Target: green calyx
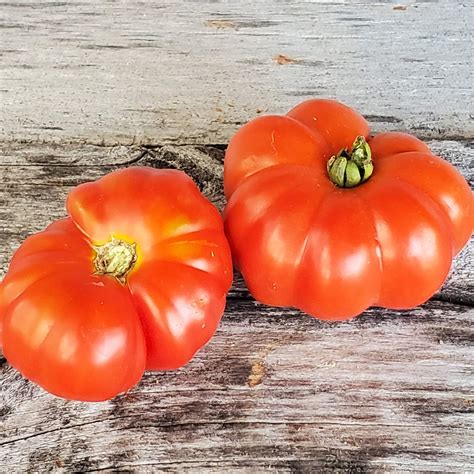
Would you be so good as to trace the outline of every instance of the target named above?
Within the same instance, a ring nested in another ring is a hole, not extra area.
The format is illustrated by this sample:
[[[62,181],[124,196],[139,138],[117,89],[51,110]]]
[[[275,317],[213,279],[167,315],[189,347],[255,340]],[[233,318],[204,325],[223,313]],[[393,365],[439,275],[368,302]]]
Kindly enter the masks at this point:
[[[355,140],[350,150],[344,148],[336,155],[331,157],[327,163],[327,169],[329,177],[333,183],[342,188],[350,188],[358,186],[367,180],[373,174],[373,164],[371,158],[371,151],[369,145],[363,136],[358,136]]]
[[[136,245],[135,243],[131,244],[125,241],[113,238],[112,240],[103,245],[94,247],[95,254],[94,262],[95,270],[95,274],[102,275],[109,275],[114,277],[123,284],[125,283],[127,274],[133,269],[137,259]]]

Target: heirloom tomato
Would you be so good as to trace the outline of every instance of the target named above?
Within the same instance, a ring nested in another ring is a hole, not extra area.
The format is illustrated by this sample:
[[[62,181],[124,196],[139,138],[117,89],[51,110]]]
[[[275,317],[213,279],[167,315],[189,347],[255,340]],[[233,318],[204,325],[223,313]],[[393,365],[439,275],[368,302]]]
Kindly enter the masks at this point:
[[[433,154],[425,143],[406,133],[387,132],[371,137],[367,121],[354,110],[336,101],[315,99],[303,102],[284,116],[262,116],[244,125],[231,140],[225,156],[224,171],[225,191],[228,201],[224,216],[226,230],[237,267],[241,270],[250,291],[257,300],[270,305],[296,307],[321,319],[335,320],[353,317],[372,305],[400,309],[411,308],[424,302],[438,290],[448,274],[453,257],[470,238],[473,228],[473,197],[469,185],[451,164]]]
[[[180,171],[135,167],[113,172],[95,182],[80,185],[71,191],[67,200],[68,218],[55,222],[43,231],[26,239],[14,255],[7,273],[0,285],[0,339],[6,359],[25,376],[52,393],[66,398],[91,401],[107,399],[137,384],[145,369],[174,369],[186,364],[214,333],[224,310],[226,295],[232,281],[232,262],[220,215],[211,203],[207,201],[190,178]]]

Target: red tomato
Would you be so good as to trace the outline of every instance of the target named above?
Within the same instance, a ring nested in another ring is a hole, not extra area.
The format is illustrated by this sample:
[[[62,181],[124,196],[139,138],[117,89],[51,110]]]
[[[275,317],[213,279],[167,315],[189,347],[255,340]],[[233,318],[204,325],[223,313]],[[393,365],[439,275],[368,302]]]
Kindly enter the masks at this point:
[[[224,216],[226,230],[234,257],[255,299],[270,305],[296,307],[318,318],[331,320],[346,319],[357,315],[372,305],[401,309],[413,307],[425,301],[438,290],[447,276],[453,256],[462,248],[472,234],[474,209],[472,192],[463,177],[447,162],[431,153],[427,145],[414,137],[403,133],[383,133],[370,139],[367,122],[357,112],[337,102],[328,100],[312,100],[301,103],[286,116],[267,116],[258,118],[243,126],[232,139],[226,153],[224,168],[225,191],[228,201]]]
[[[91,401],[108,399],[136,384],[146,369],[174,369],[187,363],[214,333],[224,310],[226,294],[232,281],[231,257],[219,213],[202,195],[189,177],[178,171],[137,167],[116,171],[95,182],[80,185],[69,194],[67,204],[70,218],[55,222],[44,231],[28,238],[16,252],[0,288],[0,338],[5,356],[9,362],[28,378],[55,394],[66,398]]]

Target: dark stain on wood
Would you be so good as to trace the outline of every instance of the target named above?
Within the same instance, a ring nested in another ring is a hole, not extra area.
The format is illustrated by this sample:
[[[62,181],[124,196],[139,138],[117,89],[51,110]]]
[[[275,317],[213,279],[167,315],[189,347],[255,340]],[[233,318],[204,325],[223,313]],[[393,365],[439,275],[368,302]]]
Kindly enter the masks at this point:
[[[266,28],[280,24],[278,22],[269,20],[237,20],[217,18],[208,20],[205,23],[206,26],[217,29],[231,29],[258,28]]]
[[[178,160],[175,147],[163,147],[155,151],[151,151],[140,160],[140,164],[146,165],[158,168],[165,168],[176,169],[184,171],[191,176],[200,189],[219,209],[223,209],[225,202],[222,179],[223,171],[214,158],[219,152],[214,148],[211,156],[206,152],[202,152],[198,149],[192,152],[179,153]]]
[[[382,123],[402,123],[402,120],[394,116],[387,115],[383,115],[365,114],[364,116],[369,122]]]
[[[325,89],[321,88],[312,88],[310,89],[292,90],[288,90],[287,89],[286,94],[294,97],[304,97],[311,98],[320,96],[324,96],[325,92],[326,92]]]
[[[6,406],[0,406],[0,421],[1,421],[8,417],[8,416],[13,410],[14,409],[10,406]]]
[[[401,58],[402,61],[409,63],[422,63],[426,61],[424,59],[410,58]]]
[[[129,404],[123,396],[112,400],[113,408],[110,415],[110,425],[118,429],[139,431],[156,428],[170,434],[191,430],[195,427],[208,424],[227,424],[244,417],[253,401],[244,398],[233,400],[231,406],[214,396],[220,393],[218,391],[212,396],[205,391],[196,391],[200,395],[196,399],[183,401],[176,400],[178,393],[151,394],[147,396],[139,396],[137,401]],[[146,413],[140,408],[144,403],[150,406],[154,405],[154,409]]]
[[[89,442],[80,438],[78,439],[73,439],[70,443],[67,455],[63,459],[64,464],[66,465],[71,472],[76,472],[78,473],[92,470],[100,467],[103,459],[93,458],[90,454],[90,447]],[[63,453],[58,453],[57,459]]]
[[[85,45],[79,45],[80,50],[81,49],[92,50],[126,50],[130,48],[130,45],[105,44],[89,44]]]
[[[434,338],[437,339],[440,344],[452,344],[458,346],[474,346],[474,330],[472,326],[463,328],[455,327],[446,327],[434,328],[433,333]],[[474,314],[474,310],[472,308],[466,307],[466,312],[470,310]]]
[[[240,20],[242,21],[237,21],[236,24],[239,28],[267,28],[272,26],[276,26],[280,24],[279,22],[271,20]]]
[[[42,127],[37,127],[44,130],[55,130],[60,131],[65,130],[61,127],[57,126],[40,126]]]
[[[450,421],[451,426],[463,427],[465,416],[474,414],[474,403],[473,399],[461,398],[454,393],[450,398],[441,397],[412,397],[404,399],[396,400],[400,402],[400,406],[407,415],[411,417],[415,417],[426,423],[443,425],[446,421],[446,416],[457,421]]]
[[[9,7],[27,9],[41,9],[56,8],[70,5],[66,2],[53,2],[55,1],[50,2],[46,1],[41,3],[33,2],[1,2],[1,7]]]

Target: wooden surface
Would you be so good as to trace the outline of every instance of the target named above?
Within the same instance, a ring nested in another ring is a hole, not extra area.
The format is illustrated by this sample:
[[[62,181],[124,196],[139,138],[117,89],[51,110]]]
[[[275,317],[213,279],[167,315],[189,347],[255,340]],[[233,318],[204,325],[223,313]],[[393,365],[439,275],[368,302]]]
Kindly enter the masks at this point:
[[[254,302],[249,296],[241,279],[237,278],[229,298],[223,322],[215,337],[188,366],[174,373],[147,373],[141,383],[127,394],[100,405],[61,401],[27,382],[3,360],[1,370],[0,420],[4,436],[0,444],[0,459],[17,471],[57,470],[76,471],[126,469],[138,471],[161,470],[207,472],[271,470],[284,471],[351,471],[417,469],[466,471],[472,464],[473,393],[472,356],[474,302],[472,257],[474,246],[470,244],[455,260],[454,271],[439,294],[422,307],[407,313],[372,309],[354,321],[341,324],[324,324],[293,310],[273,309]],[[210,147],[166,146],[160,148],[32,145],[19,144],[3,150],[0,235],[5,244],[0,250],[0,267],[5,272],[10,255],[27,234],[42,229],[51,219],[64,216],[63,199],[74,185],[130,163],[187,170],[216,205],[222,207],[222,150]],[[464,175],[472,180],[474,152],[465,143],[433,141],[430,147],[459,166]]]
[[[468,1],[328,1],[243,0],[232,2],[195,0],[191,1],[113,1],[84,0],[72,2],[35,0],[11,1],[0,3],[3,17],[0,46],[2,61],[0,94],[5,118],[0,135],[0,139],[117,144],[174,142],[200,144],[226,143],[237,126],[263,112],[283,113],[302,99],[315,96],[335,97],[354,106],[372,119],[377,128],[409,129],[423,136],[474,136],[474,126],[468,123],[472,109],[472,3]],[[399,9],[400,2],[408,7]]]
[[[225,204],[222,192],[222,161],[225,144],[239,124],[263,112],[282,112],[307,96],[333,96],[361,108],[375,129],[406,129],[429,140],[431,149],[454,164],[474,184],[471,70],[469,2],[306,2],[302,1],[222,2],[96,2],[85,0],[78,2],[2,2],[1,54],[0,253],[0,278],[6,272],[10,256],[26,236],[45,227],[53,219],[64,216],[64,197],[74,185],[99,177],[120,166],[139,165],[185,169],[220,209]],[[454,261],[452,273],[440,292],[422,307],[406,312],[372,309],[350,323],[324,324],[295,311],[269,308],[253,301],[237,274],[219,332],[187,367],[172,373],[147,373],[140,384],[130,392],[106,403],[86,404],[61,400],[28,383],[0,357],[0,472],[92,471],[173,472],[301,472],[474,471],[474,378],[473,374],[474,246],[472,241]]]

